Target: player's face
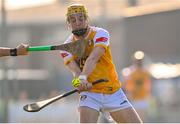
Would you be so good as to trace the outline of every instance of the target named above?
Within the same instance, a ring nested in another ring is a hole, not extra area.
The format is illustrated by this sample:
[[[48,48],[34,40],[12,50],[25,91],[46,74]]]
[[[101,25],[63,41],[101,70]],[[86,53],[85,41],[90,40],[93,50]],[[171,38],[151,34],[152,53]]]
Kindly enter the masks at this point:
[[[72,30],[76,30],[84,28],[86,28],[88,23],[86,18],[85,17],[83,13],[76,13],[78,14],[73,14],[69,16],[69,23]]]

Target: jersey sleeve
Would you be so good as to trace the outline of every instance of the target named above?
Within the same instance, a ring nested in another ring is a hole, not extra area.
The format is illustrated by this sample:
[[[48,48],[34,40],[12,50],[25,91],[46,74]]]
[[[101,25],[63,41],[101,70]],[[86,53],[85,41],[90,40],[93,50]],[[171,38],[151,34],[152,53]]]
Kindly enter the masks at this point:
[[[94,47],[99,46],[103,47],[104,49],[105,47],[105,51],[109,45],[110,36],[109,35],[108,31],[104,30],[105,29],[100,28],[97,32],[94,38]]]
[[[60,55],[63,59],[65,65],[66,65],[73,60],[74,60],[74,56],[69,52],[61,50],[60,51]],[[64,44],[67,43],[72,42],[72,36],[67,37],[69,38],[64,42]]]

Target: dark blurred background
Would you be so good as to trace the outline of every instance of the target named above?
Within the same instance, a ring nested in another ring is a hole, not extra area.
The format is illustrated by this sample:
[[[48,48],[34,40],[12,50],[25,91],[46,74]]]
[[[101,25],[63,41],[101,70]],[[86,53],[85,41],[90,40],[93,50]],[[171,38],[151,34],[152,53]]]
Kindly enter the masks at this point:
[[[180,92],[180,24],[180,0],[87,0],[14,0],[0,0],[0,47],[15,47],[21,43],[27,43],[31,46],[42,45],[50,45],[61,44],[66,40],[67,36],[71,33],[66,23],[66,7],[73,3],[82,3],[87,7],[91,25],[105,28],[109,31],[111,38],[110,42],[113,58],[119,75],[119,79],[122,80],[122,70],[126,67],[132,64],[131,57],[134,52],[140,50],[146,54],[146,66],[151,74],[153,82],[152,87],[153,100],[151,108],[149,108],[148,122],[180,122],[180,99],[178,95]],[[76,94],[54,103],[38,113],[30,113],[24,112],[22,108],[25,104],[44,99],[50,98],[64,92],[72,90],[71,81],[73,77],[69,71],[65,67],[58,51],[50,52],[31,52],[28,56],[12,57],[6,57],[0,58],[0,122],[5,122],[18,123],[22,122],[26,123],[45,122],[78,122],[78,95]]]

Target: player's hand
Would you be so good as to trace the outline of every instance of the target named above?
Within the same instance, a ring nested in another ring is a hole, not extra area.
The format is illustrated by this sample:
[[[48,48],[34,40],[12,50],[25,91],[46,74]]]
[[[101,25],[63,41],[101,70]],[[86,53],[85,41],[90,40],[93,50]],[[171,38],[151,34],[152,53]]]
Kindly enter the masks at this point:
[[[92,88],[92,84],[90,83],[86,80],[80,80],[79,78],[75,78],[72,82],[72,85],[76,88],[77,88],[79,92],[86,91],[90,90]]]
[[[90,83],[86,80],[81,80],[81,82],[79,86],[76,88],[80,91],[79,92],[83,91],[87,91],[91,89],[92,88],[92,84]]]
[[[17,55],[27,55],[28,54],[28,50],[29,46],[28,44],[21,44],[16,47],[17,51]]]

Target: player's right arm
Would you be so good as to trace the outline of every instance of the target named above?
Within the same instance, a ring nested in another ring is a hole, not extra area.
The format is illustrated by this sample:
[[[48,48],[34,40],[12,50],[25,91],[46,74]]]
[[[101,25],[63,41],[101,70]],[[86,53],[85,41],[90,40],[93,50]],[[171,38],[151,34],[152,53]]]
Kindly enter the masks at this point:
[[[71,61],[67,64],[66,65],[68,68],[72,73],[75,78],[79,77],[79,76],[81,72],[81,71],[76,62],[74,61],[75,60]]]
[[[74,77],[75,78],[79,77],[79,76],[81,72],[81,71],[79,67],[75,61],[74,60],[74,56],[70,53],[66,51],[60,51],[61,56],[63,59],[64,63],[67,67],[72,73]],[[67,40],[64,42],[67,43],[72,42],[72,36],[73,35],[69,36]]]
[[[72,54],[66,51],[62,51],[60,52],[61,54],[62,59],[63,57],[64,63],[67,67],[72,73],[74,77],[75,78],[76,78],[80,75],[81,71],[79,67],[76,62],[75,62]]]

